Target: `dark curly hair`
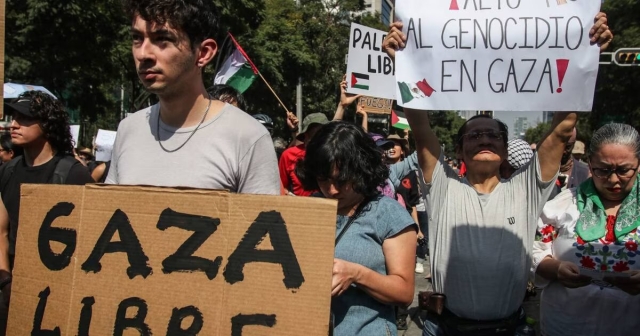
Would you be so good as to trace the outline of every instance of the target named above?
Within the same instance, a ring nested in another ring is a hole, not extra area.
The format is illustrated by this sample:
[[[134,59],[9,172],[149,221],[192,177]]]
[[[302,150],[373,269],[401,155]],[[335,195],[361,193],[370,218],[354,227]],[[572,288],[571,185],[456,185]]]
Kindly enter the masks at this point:
[[[126,13],[132,20],[138,15],[146,21],[162,25],[166,23],[172,27],[184,31],[190,41],[191,48],[209,38],[214,38],[218,30],[218,16],[212,0],[124,0],[124,8]]]
[[[246,112],[246,101],[243,95],[234,88],[228,85],[222,84],[217,84],[207,90],[213,99],[219,100],[226,103],[232,103],[234,100],[236,103],[238,108]]]
[[[18,99],[28,99],[31,101],[30,106],[30,110],[34,115],[44,133],[44,138],[46,139],[57,154],[73,154],[74,145],[70,129],[70,124],[69,117],[63,105],[57,99],[46,93],[39,91],[27,91],[20,95]]]
[[[361,127],[342,121],[334,121],[322,126],[307,145],[304,159],[297,162],[295,171],[305,190],[319,190],[317,179],[327,179],[332,178],[334,167],[339,172],[335,184],[342,185],[352,182],[354,191],[366,198],[375,197],[380,193],[378,187],[383,187],[389,175],[389,171],[383,160],[383,154],[377,147],[375,143],[365,132]]]

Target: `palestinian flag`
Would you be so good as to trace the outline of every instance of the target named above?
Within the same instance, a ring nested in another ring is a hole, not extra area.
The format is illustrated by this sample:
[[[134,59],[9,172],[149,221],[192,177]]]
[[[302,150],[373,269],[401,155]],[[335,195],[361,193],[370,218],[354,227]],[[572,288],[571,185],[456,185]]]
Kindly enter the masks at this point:
[[[436,91],[427,83],[426,78],[416,83],[398,82],[398,86],[400,90],[402,102],[407,103],[417,98],[421,98],[430,97]]]
[[[369,79],[369,75],[365,74],[355,73],[355,72],[351,74],[351,87],[353,88],[365,90],[369,90],[369,82],[368,84]]]
[[[259,72],[257,68],[232,35],[229,32],[229,36],[235,46],[235,49],[232,54],[228,57],[215,77],[214,84],[225,84],[230,86],[237,90],[240,93],[244,93],[252,84]]]
[[[399,106],[395,106],[393,110],[392,109],[392,114],[391,123],[393,127],[401,129],[410,129],[409,125],[405,116],[403,109]]]

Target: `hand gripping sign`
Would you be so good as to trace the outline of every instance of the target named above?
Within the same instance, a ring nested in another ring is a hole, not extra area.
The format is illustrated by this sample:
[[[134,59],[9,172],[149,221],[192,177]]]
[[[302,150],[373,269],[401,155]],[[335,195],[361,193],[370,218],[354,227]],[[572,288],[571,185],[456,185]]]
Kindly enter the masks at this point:
[[[396,20],[403,22],[403,33],[407,36],[406,47],[396,54],[396,95],[400,106],[419,109],[438,110],[591,111],[599,57],[599,47],[590,44],[589,32],[600,7],[600,0],[572,0],[568,1],[538,0],[397,0],[396,5]]]

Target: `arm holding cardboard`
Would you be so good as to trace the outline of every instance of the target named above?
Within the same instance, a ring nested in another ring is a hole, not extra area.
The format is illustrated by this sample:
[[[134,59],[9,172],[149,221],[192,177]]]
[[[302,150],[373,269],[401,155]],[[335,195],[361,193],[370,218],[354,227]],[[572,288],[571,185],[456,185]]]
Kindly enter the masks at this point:
[[[353,284],[378,301],[386,304],[401,305],[410,305],[413,300],[415,277],[414,273],[415,263],[415,248],[417,239],[415,227],[410,226],[391,238],[384,240],[382,247],[385,258],[387,274],[381,274],[362,265],[339,259],[334,259],[332,286],[332,296],[339,296]]]
[[[358,104],[356,111],[356,113],[362,117],[362,123],[361,125],[365,132],[368,132],[368,115],[366,111],[364,109],[364,103],[360,104]]]
[[[11,272],[9,254],[9,219],[8,214],[3,202],[0,202],[0,282],[4,282],[9,278],[11,278]],[[11,284],[9,281],[2,290],[2,298],[7,307],[9,301],[11,289]]]

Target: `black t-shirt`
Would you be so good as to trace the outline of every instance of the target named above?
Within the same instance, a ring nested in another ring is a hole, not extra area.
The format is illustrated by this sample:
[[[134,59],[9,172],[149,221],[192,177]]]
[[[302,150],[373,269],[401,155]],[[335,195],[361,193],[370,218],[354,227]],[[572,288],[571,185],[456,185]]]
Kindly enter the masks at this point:
[[[49,184],[53,176],[56,167],[62,156],[56,156],[48,162],[39,166],[28,167],[24,161],[24,158],[17,163],[14,168],[11,177],[4,188],[1,192],[2,200],[7,210],[9,218],[9,251],[10,255],[15,255],[15,246],[17,235],[20,201],[20,185],[25,183],[38,184]],[[71,185],[82,185],[93,182],[93,180],[87,168],[78,161],[70,170],[66,180],[64,184]]]
[[[402,179],[400,186],[396,189],[396,193],[402,196],[405,202],[405,206],[407,210],[410,214],[412,212],[412,208],[417,205],[420,201],[420,194],[418,184],[417,176],[415,171],[412,171]]]

